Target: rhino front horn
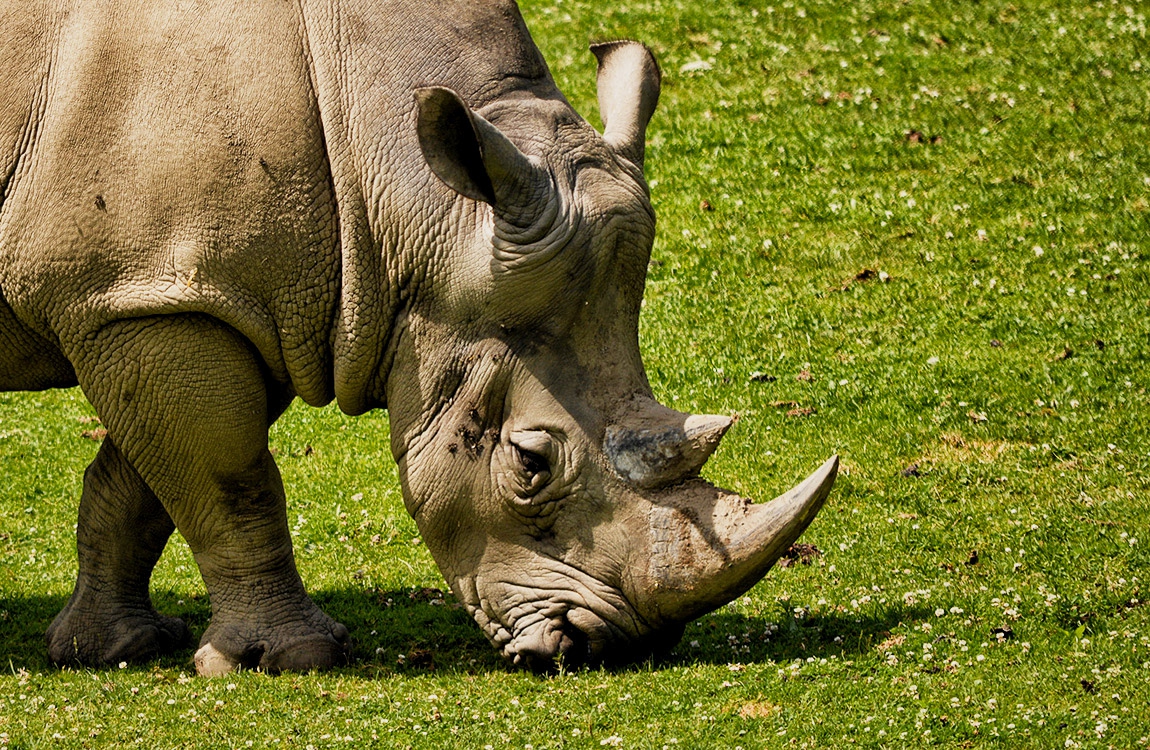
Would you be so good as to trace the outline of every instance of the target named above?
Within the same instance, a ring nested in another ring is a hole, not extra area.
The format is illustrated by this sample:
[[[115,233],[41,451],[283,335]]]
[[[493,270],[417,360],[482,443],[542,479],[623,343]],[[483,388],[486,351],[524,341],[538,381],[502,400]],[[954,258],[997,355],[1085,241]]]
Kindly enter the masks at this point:
[[[668,410],[671,418],[638,426],[616,427],[608,429],[605,442],[605,450],[619,475],[633,485],[645,489],[656,489],[696,475],[714,451],[734,420],[730,417],[715,415],[686,415]]]
[[[651,517],[652,548],[648,550],[647,570],[654,615],[661,622],[685,622],[700,616],[738,597],[760,580],[804,531],[822,507],[836,478],[839,459],[834,455],[797,486],[768,503],[759,505],[698,480],[683,488],[666,491],[674,494],[667,505],[655,506]]]

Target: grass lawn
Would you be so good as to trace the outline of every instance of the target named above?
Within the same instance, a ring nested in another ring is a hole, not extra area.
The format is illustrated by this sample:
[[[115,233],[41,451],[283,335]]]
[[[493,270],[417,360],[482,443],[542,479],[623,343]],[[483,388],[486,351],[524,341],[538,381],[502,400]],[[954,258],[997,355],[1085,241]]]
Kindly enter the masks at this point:
[[[75,569],[74,523],[83,468],[95,453],[90,410],[77,390],[0,397],[0,747],[122,746],[519,748],[952,747],[1150,747],[1150,272],[1150,44],[1145,3],[741,0],[736,2],[525,0],[522,9],[564,92],[597,125],[591,40],[633,36],[653,46],[665,71],[662,101],[649,132],[648,175],[661,224],[648,279],[641,343],[655,394],[678,409],[741,415],[706,472],[713,481],[760,500],[772,498],[838,451],[844,468],[828,504],[801,541],[815,547],[727,607],[693,624],[668,661],[615,671],[584,671],[541,677],[509,671],[449,594],[401,503],[383,413],[356,418],[295,405],[273,430],[301,573],[317,601],[354,633],[354,664],[328,674],[197,679],[187,651],[150,665],[106,671],[57,669],[48,664],[42,634],[70,593]],[[198,637],[210,617],[205,592],[185,544],[174,537],[152,581],[158,608],[185,618]]]

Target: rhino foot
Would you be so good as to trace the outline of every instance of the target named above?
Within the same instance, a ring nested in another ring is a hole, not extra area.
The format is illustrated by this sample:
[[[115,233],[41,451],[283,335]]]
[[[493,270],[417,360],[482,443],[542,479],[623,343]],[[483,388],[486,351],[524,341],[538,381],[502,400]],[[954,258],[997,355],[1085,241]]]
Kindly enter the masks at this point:
[[[272,674],[289,671],[323,670],[348,663],[350,655],[350,637],[346,627],[328,617],[317,608],[311,617],[272,628],[241,623],[219,624],[214,620],[202,638],[200,647],[195,654],[194,661],[198,675],[208,677],[219,676],[241,669],[259,669]]]
[[[49,628],[46,635],[49,657],[56,665],[77,664],[92,666],[106,666],[129,662],[143,662],[172,652],[186,645],[189,640],[189,630],[181,619],[160,614],[151,609],[143,609],[114,617],[80,608],[70,603],[57,616]]]

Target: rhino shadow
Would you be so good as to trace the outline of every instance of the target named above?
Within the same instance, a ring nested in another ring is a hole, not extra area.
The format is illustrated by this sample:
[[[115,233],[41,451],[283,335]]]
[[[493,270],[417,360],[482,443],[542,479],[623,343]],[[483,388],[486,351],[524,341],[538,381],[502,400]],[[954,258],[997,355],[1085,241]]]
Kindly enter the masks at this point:
[[[316,603],[346,625],[352,633],[352,661],[346,669],[378,671],[436,670],[465,672],[507,669],[476,624],[449,594],[446,599],[438,589],[412,588],[375,591],[367,588],[321,589],[312,594]],[[34,673],[58,669],[49,659],[45,641],[46,630],[69,599],[69,595],[0,595],[0,665],[6,665],[11,673],[23,670]],[[152,591],[153,604],[161,613],[182,618],[193,635],[187,645],[153,661],[130,665],[128,669],[193,669],[192,660],[198,640],[210,623],[211,611],[206,593],[182,594],[163,591]]]
[[[45,637],[49,625],[69,600],[70,595],[14,595],[0,596],[0,663],[12,673],[22,669],[33,673],[54,670],[59,668],[49,660]],[[133,665],[134,668],[150,668],[156,665],[167,669],[190,668],[195,639],[205,630],[210,619],[210,610],[206,593],[201,592],[191,596],[163,591],[152,591],[152,600],[157,609],[162,613],[181,617],[193,632],[193,638],[186,647],[146,663]]]
[[[349,628],[352,638],[351,668],[387,671],[431,670],[450,672],[492,671],[506,669],[505,663],[470,616],[451,594],[440,589],[415,587],[394,589],[349,588],[319,590],[312,594],[316,603]]]
[[[353,667],[392,671],[485,672],[509,669],[453,596],[434,589],[408,589],[373,591],[362,589],[324,590],[314,594],[318,604],[338,616],[353,634]],[[634,664],[601,668],[609,672],[640,671],[679,664],[780,663],[813,657],[847,659],[865,655],[887,639],[898,625],[933,619],[933,607],[891,604],[869,613],[835,612],[798,618],[784,606],[768,616],[748,616],[723,608],[689,624],[681,641],[667,654]]]
[[[452,595],[430,588],[387,589],[345,588],[316,590],[314,601],[350,628],[353,640],[351,663],[343,669],[360,673],[470,673],[508,670],[508,666]],[[798,618],[782,605],[771,615],[752,617],[723,608],[689,624],[680,643],[666,655],[628,666],[604,667],[604,671],[620,673],[687,664],[781,663],[810,658],[849,659],[870,653],[900,625],[932,619],[932,608],[891,604],[874,613],[831,612]],[[0,664],[8,664],[11,671],[41,672],[57,668],[48,660],[43,634],[69,597],[64,595],[0,596]],[[190,669],[197,639],[211,621],[207,595],[200,593],[182,599],[173,592],[155,591],[152,598],[159,611],[183,618],[194,635],[188,645],[164,657],[131,668]]]
[[[31,596],[0,596],[0,664],[11,673],[24,669],[31,672],[42,671],[53,668],[48,658],[45,642],[45,632],[55,616],[67,602],[68,595],[35,595]]]
[[[898,626],[932,618],[934,611],[926,606],[886,606],[879,612],[838,612],[798,617],[781,605],[777,614],[752,617],[722,609],[689,625],[682,639],[669,656],[669,663],[782,663],[802,659],[850,659],[863,656],[885,641]]]

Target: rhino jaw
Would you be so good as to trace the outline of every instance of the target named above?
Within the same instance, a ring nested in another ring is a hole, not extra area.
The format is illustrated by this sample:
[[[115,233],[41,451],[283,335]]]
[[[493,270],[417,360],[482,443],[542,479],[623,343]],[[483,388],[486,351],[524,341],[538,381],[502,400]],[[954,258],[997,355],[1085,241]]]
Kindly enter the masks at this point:
[[[760,505],[696,479],[672,489],[670,502],[653,506],[650,525],[651,541],[646,567],[646,595],[636,595],[649,601],[635,604],[653,621],[661,623],[683,623],[715,609],[741,595],[759,581],[807,527],[824,504],[836,477],[839,461],[834,455],[801,483],[769,503]]]

